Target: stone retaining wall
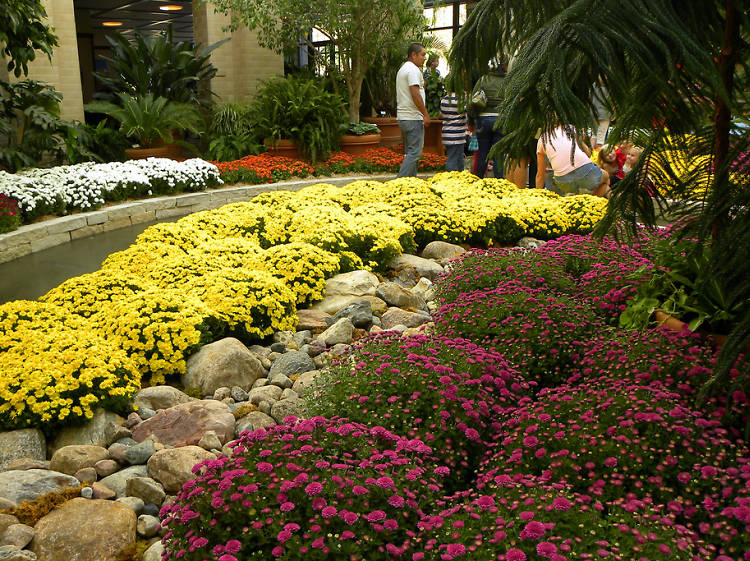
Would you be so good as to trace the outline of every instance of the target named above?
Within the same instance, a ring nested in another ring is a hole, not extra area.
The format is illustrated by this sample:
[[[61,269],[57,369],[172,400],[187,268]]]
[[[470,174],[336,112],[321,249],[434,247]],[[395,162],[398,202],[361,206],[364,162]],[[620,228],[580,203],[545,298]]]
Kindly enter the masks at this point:
[[[196,193],[190,193],[125,202],[90,212],[75,214],[22,226],[17,230],[0,235],[0,264],[74,240],[133,225],[183,216],[199,211],[217,208],[226,204],[249,200],[261,193],[277,190],[299,190],[306,186],[321,183],[343,185],[360,179],[381,180],[393,179],[393,175],[367,175],[354,177],[327,178],[323,177],[297,181],[289,181],[270,184],[223,187]]]

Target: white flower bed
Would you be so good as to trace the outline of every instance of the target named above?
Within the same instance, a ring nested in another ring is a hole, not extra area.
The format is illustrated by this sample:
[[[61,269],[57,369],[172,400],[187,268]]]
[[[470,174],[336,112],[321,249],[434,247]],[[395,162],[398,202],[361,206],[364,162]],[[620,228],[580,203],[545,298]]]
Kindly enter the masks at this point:
[[[218,169],[212,164],[197,158],[180,162],[159,158],[100,164],[87,163],[44,169],[34,169],[11,174],[0,171],[0,191],[18,200],[19,206],[27,219],[44,214],[63,214],[72,210],[92,210],[105,202],[184,191],[199,191],[222,184]]]

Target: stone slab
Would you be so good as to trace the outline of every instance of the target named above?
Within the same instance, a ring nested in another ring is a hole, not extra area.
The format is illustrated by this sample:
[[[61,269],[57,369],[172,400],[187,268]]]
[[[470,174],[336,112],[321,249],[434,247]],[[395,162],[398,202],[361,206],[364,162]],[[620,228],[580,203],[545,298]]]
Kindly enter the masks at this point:
[[[103,210],[86,215],[87,225],[91,226],[101,224],[109,220],[109,210]]]
[[[55,234],[49,235],[41,239],[35,240],[31,242],[31,249],[32,253],[40,251],[71,241],[71,233],[69,232]]]
[[[156,219],[159,220],[167,218],[180,217],[190,214],[190,210],[184,207],[180,207],[178,208],[170,208],[166,209],[156,210]]]
[[[63,217],[51,221],[47,226],[47,230],[49,234],[55,234],[67,232],[81,228],[87,225],[87,220],[85,216],[69,216]]]

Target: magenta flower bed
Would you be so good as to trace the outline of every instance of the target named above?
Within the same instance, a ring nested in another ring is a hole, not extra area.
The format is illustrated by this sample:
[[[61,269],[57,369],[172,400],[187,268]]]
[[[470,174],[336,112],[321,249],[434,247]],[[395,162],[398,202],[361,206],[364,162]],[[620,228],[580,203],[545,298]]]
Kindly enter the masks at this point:
[[[698,406],[698,390],[713,373],[715,352],[703,337],[661,329],[627,332],[616,329],[618,314],[641,280],[624,282],[639,270],[645,278],[652,267],[650,237],[646,234],[632,247],[576,235],[561,238],[536,251],[498,250],[468,252],[437,285],[440,305],[431,333],[407,337],[390,331],[365,338],[324,375],[306,400],[313,419],[243,434],[233,446],[233,454],[195,467],[197,478],[184,486],[175,503],[162,509],[166,531],[164,560],[213,561],[279,560],[530,561],[615,560],[750,561],[750,453],[740,431],[748,415],[748,397],[738,388],[730,407],[719,397]]]

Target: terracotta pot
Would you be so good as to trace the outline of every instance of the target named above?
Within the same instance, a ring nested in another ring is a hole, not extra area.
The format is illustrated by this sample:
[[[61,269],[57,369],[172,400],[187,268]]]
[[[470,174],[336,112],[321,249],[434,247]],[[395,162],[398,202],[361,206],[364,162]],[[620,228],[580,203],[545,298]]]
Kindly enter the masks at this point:
[[[403,143],[403,139],[401,131],[396,118],[392,117],[376,117],[372,118],[363,118],[363,122],[371,123],[377,125],[381,132],[380,146],[387,147],[392,147]]]
[[[438,119],[431,119],[429,124],[425,130],[423,152],[436,154],[439,155],[444,155],[444,147],[442,143],[442,120]]]
[[[343,135],[340,141],[340,150],[351,155],[356,156],[360,155],[372,148],[379,146],[381,141],[381,134],[377,134],[358,135]]]
[[[270,139],[265,139],[264,142],[268,153],[274,156],[282,156],[300,160],[303,158],[299,151],[296,141],[284,139],[279,140],[276,144]]]
[[[131,160],[144,159],[151,157],[164,158],[169,158],[174,159],[171,154],[173,153],[172,148],[175,145],[163,145],[146,148],[133,148],[125,149],[126,158]]]

